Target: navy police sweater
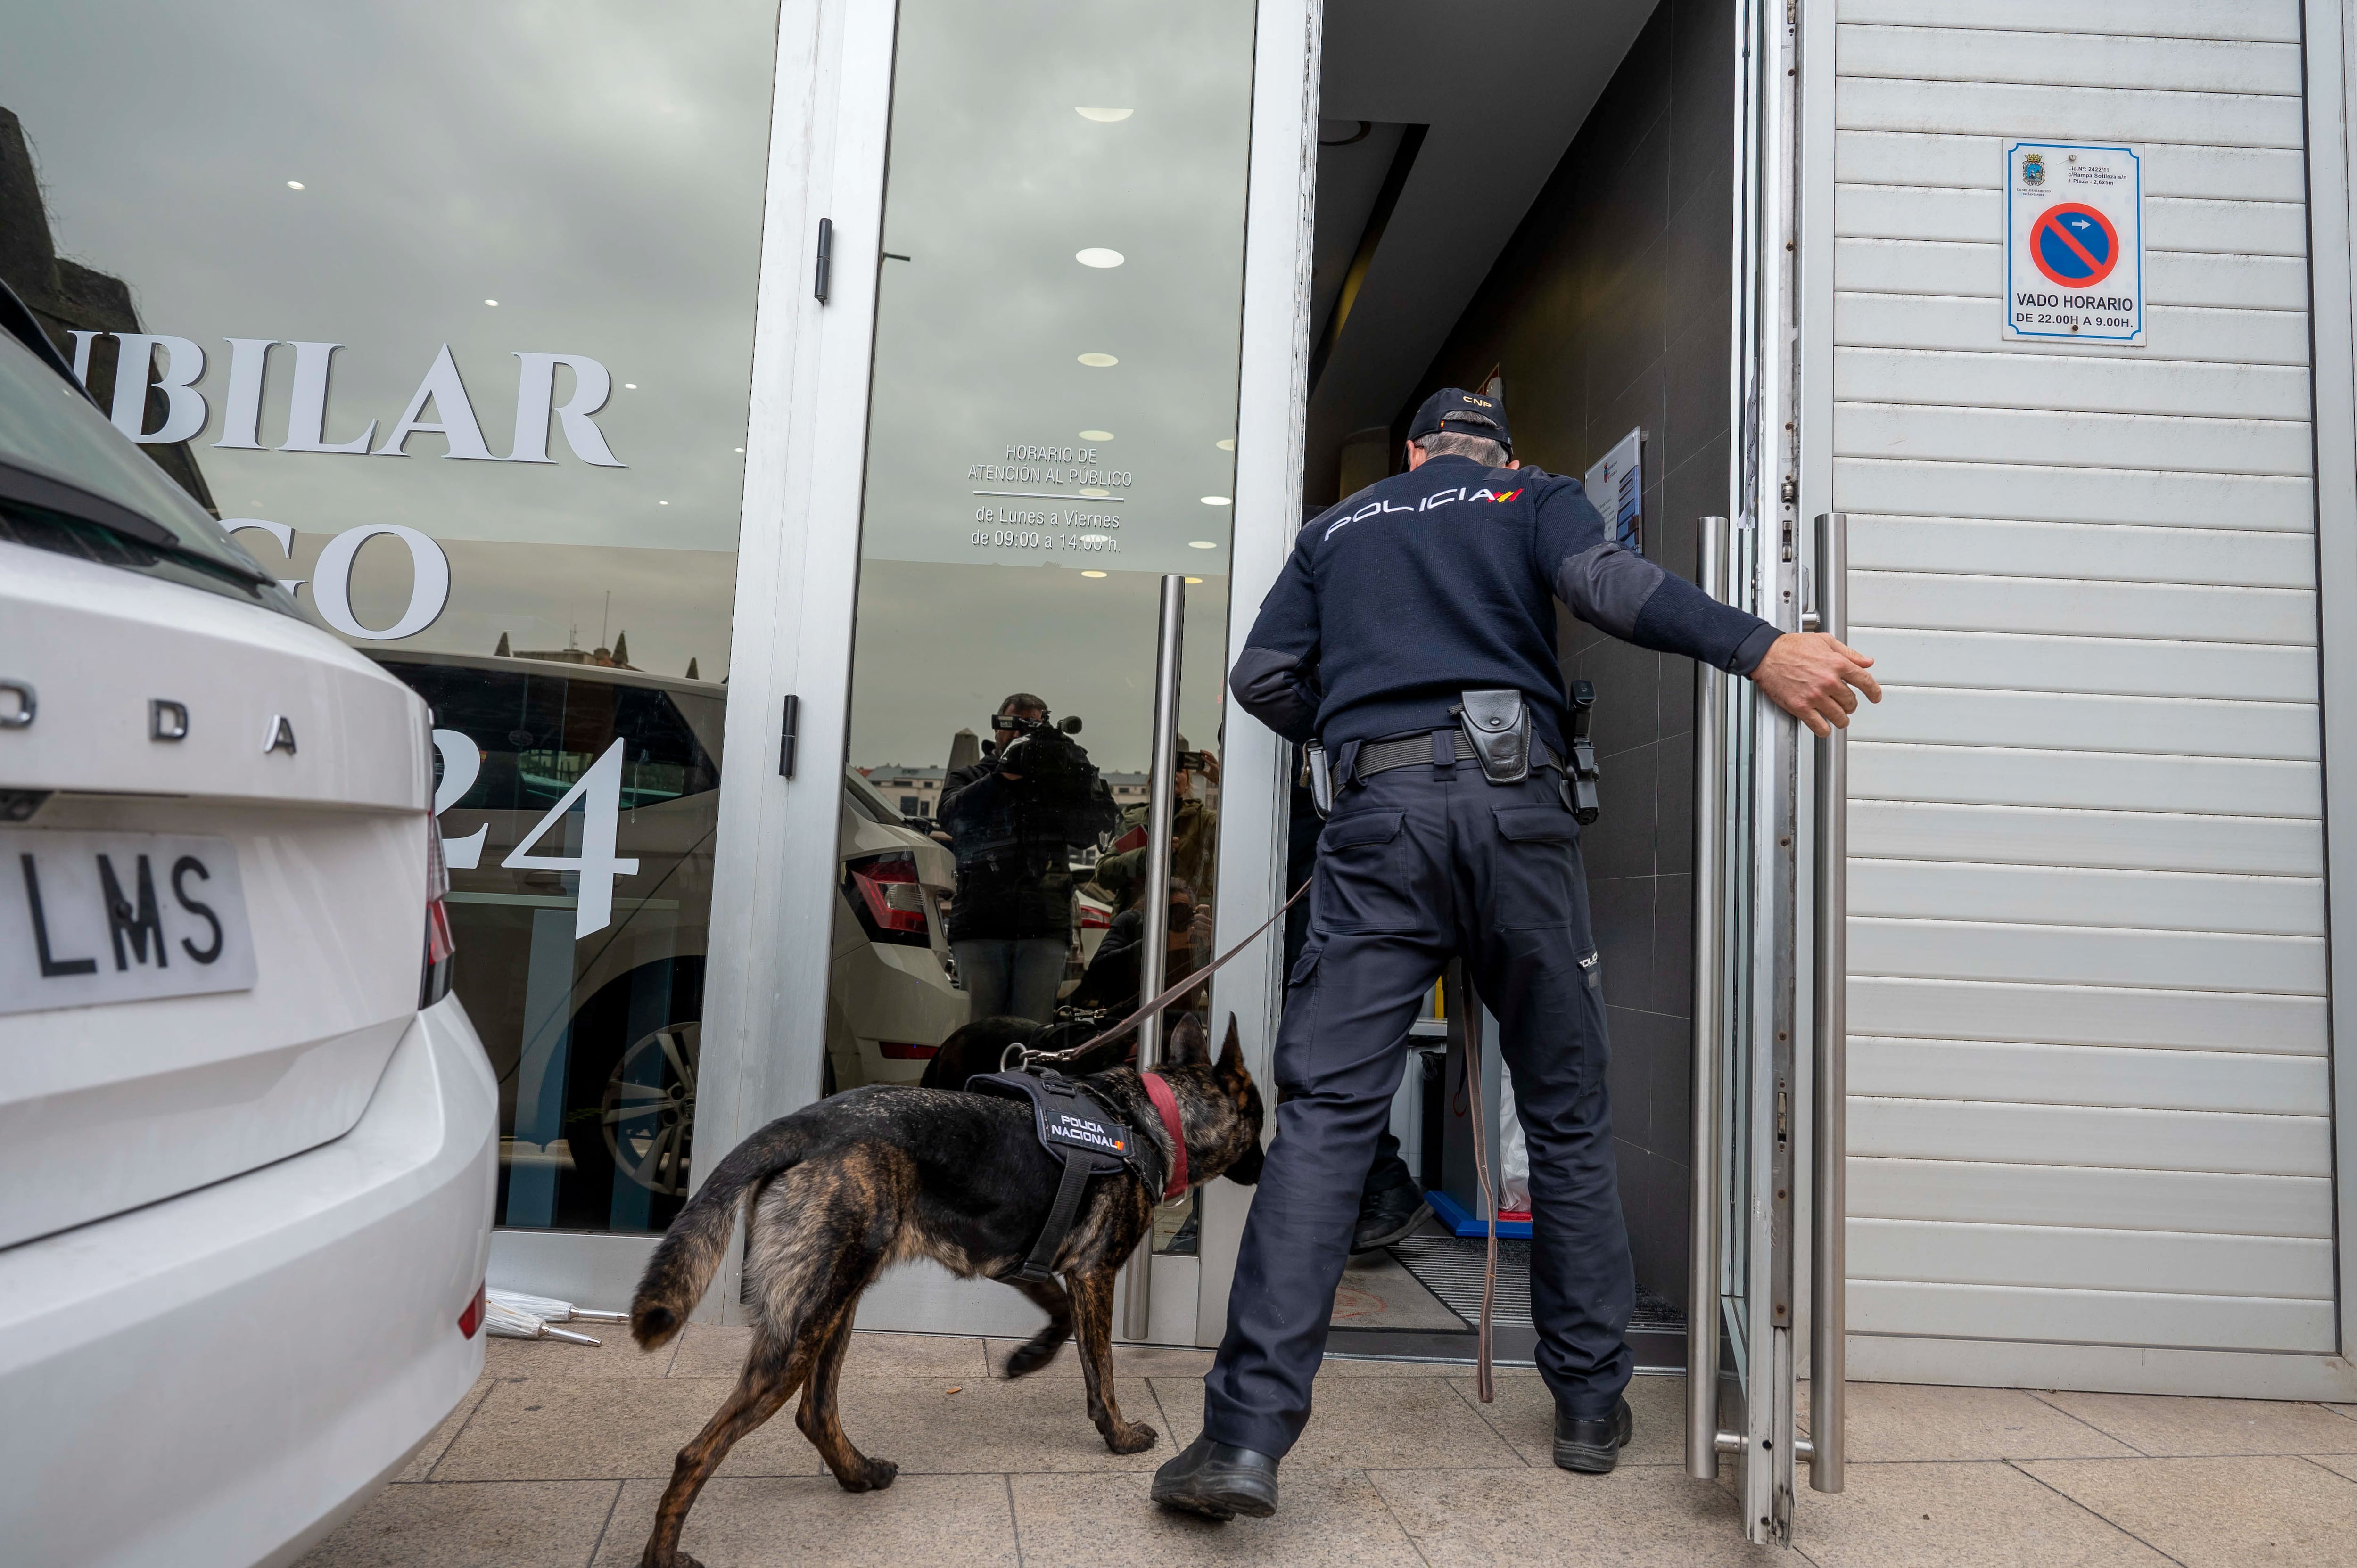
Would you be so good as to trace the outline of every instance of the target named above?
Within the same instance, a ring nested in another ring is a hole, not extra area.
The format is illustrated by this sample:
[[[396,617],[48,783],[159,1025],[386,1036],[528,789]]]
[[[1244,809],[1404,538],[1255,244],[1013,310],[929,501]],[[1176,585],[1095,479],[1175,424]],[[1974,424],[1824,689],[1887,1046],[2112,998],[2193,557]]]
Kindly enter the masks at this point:
[[[1689,655],[1735,673],[1749,674],[1779,633],[1773,627],[1611,542],[1604,521],[1577,480],[1534,469],[1495,469],[1445,454],[1365,489],[1307,523],[1234,664],[1230,685],[1242,707],[1289,740],[1322,739],[1326,747],[1454,725],[1449,711],[1464,689],[1518,688],[1532,702],[1536,734],[1561,754],[1567,695],[1555,650],[1555,597],[1597,629],[1644,648]]]

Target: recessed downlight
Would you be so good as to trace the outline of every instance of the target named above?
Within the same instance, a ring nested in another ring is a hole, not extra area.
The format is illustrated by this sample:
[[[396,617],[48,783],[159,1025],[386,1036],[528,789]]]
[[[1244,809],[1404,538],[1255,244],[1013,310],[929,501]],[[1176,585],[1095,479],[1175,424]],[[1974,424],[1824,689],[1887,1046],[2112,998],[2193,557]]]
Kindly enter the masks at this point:
[[[1220,547],[1216,542],[1200,540],[1189,542],[1189,548],[1200,550],[1215,550]]]
[[[1124,264],[1125,258],[1122,252],[1108,248],[1092,247],[1076,252],[1075,260],[1084,266],[1100,269],[1116,268]]]
[[[304,182],[294,180],[285,181],[286,188],[296,191],[303,191],[306,188]]]
[[[1076,108],[1076,113],[1084,118],[1093,122],[1110,124],[1127,120],[1134,113],[1134,109],[1124,107],[1092,107],[1083,106]]]
[[[1215,445],[1217,449],[1232,452],[1235,450],[1236,442],[1233,438],[1219,440]]]
[[[1076,357],[1081,364],[1092,368],[1109,368],[1116,365],[1120,362],[1115,356],[1100,352],[1085,352]]]
[[[1102,570],[1089,569],[1082,571],[1081,575],[1085,578],[1099,579],[1106,577],[1108,574]]]
[[[494,298],[485,298],[483,302],[486,306],[490,307],[497,307],[500,302]]]
[[[1113,432],[1091,429],[1079,431],[1077,435],[1081,439],[1093,441],[1110,441],[1115,438]]]
[[[1224,507],[1232,504],[1232,498],[1224,496],[1205,496],[1200,498],[1202,505],[1217,507]]]

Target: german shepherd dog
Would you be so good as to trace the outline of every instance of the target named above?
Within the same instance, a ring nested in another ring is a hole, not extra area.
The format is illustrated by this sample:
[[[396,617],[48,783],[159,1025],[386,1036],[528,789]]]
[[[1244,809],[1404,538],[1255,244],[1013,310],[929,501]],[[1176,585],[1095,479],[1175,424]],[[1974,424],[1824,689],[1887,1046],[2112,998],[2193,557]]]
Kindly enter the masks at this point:
[[[685,1515],[731,1446],[802,1392],[796,1421],[844,1488],[856,1492],[889,1486],[898,1466],[856,1451],[840,1423],[835,1388],[860,1295],[889,1264],[930,1257],[963,1277],[1006,1277],[1020,1268],[1048,1218],[1061,1170],[1039,1143],[1030,1104],[1006,1098],[912,1086],[869,1086],[830,1097],[768,1125],[729,1154],[673,1221],[651,1258],[632,1302],[631,1334],[649,1351],[673,1339],[705,1291],[730,1242],[739,1203],[750,1204],[745,1280],[756,1333],[738,1384],[702,1432],[681,1450],[641,1559],[641,1568],[700,1568],[678,1545]],[[1114,1453],[1137,1454],[1157,1443],[1155,1428],[1122,1417],[1111,1384],[1111,1309],[1115,1274],[1149,1230],[1159,1196],[1125,1166],[1095,1178],[1053,1264],[1064,1285],[1007,1281],[1048,1313],[1049,1321],[1007,1361],[1008,1378],[1039,1369],[1077,1332],[1091,1419]],[[1222,1176],[1249,1186],[1261,1173],[1263,1101],[1243,1061],[1232,1016],[1219,1061],[1208,1063],[1202,1025],[1189,1017],[1174,1030],[1162,1076],[1178,1106],[1190,1187]],[[1085,1077],[1090,1091],[1169,1160],[1168,1134],[1137,1072],[1125,1066]]]

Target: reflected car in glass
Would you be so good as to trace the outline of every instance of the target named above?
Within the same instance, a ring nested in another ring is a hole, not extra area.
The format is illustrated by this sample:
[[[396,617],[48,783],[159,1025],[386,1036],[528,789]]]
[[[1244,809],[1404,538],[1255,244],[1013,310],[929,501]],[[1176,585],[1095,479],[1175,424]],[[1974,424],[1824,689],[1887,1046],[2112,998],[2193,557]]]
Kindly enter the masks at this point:
[[[433,707],[439,818],[451,867],[453,927],[469,955],[457,983],[486,1041],[501,1091],[501,1222],[521,1227],[650,1231],[666,1226],[690,1191],[726,685],[548,657],[400,651],[374,657]],[[954,873],[949,850],[907,823],[864,778],[846,774],[832,961],[841,994],[858,1002],[829,1010],[826,1073],[832,1081],[915,1081],[935,1046],[966,1019],[966,997],[955,986],[940,911]]]

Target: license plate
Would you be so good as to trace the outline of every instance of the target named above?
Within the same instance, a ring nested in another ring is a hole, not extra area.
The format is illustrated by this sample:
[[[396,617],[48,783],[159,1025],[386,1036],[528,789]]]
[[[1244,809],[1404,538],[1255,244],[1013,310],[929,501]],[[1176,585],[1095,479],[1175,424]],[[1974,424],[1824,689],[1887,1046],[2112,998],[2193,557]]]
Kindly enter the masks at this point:
[[[227,839],[208,836],[31,830],[0,830],[0,1014],[243,990],[255,984],[255,958],[234,848]]]

